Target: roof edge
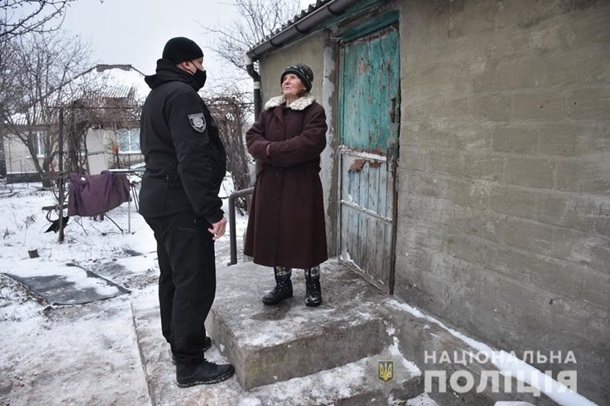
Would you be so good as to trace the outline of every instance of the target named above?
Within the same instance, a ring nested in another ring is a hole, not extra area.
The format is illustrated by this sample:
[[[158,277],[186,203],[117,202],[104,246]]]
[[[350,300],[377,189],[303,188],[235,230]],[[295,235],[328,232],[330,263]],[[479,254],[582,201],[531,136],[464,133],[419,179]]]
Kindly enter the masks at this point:
[[[312,28],[333,18],[343,14],[348,8],[361,0],[330,0],[324,4],[322,0],[318,0],[316,7],[310,7],[310,11],[301,18],[272,35],[264,42],[259,44],[247,51],[246,55],[253,60],[257,60],[271,50],[278,48],[298,37],[307,35]]]

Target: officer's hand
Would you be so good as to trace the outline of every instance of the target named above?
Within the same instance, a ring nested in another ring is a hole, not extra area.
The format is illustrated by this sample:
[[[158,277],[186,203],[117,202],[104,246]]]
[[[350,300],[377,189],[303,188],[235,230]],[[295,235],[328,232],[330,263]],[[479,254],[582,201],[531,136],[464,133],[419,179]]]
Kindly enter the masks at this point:
[[[207,230],[214,235],[213,240],[217,240],[225,234],[226,224],[227,224],[227,220],[223,217],[221,220],[213,224],[212,223],[212,227]]]

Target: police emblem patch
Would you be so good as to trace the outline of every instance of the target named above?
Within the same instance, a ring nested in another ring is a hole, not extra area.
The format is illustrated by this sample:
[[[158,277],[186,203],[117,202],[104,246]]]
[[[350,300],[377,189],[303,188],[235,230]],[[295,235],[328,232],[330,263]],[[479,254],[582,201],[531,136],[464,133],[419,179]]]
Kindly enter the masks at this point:
[[[206,127],[206,122],[203,113],[196,113],[194,114],[189,114],[188,117],[190,123],[194,130],[198,132],[202,133],[205,131]]]
[[[379,361],[378,364],[378,375],[379,379],[385,382],[392,380],[393,376],[393,361]]]

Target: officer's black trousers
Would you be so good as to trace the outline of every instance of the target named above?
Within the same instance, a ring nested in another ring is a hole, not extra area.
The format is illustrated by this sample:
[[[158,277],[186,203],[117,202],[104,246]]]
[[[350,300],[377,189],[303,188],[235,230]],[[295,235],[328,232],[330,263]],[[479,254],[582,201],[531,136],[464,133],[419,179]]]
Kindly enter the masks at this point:
[[[213,235],[207,230],[211,225],[202,218],[198,218],[191,212],[181,212],[169,216],[152,218],[146,217],[147,222],[154,232],[157,243],[158,262],[160,267],[159,288],[159,297],[162,333],[171,346],[172,351],[178,363],[188,364],[201,362],[203,358],[203,348],[206,334],[204,324],[215,297],[216,283],[215,257]]]

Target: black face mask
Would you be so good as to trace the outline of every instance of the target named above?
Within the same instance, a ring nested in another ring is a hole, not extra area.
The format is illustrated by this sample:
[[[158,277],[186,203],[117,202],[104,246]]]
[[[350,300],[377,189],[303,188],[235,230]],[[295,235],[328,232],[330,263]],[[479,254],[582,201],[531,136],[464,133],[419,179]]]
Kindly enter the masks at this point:
[[[198,69],[197,69],[195,73],[193,74],[194,78],[198,81],[202,88],[204,87],[207,77],[207,73],[204,69],[203,71]]]

